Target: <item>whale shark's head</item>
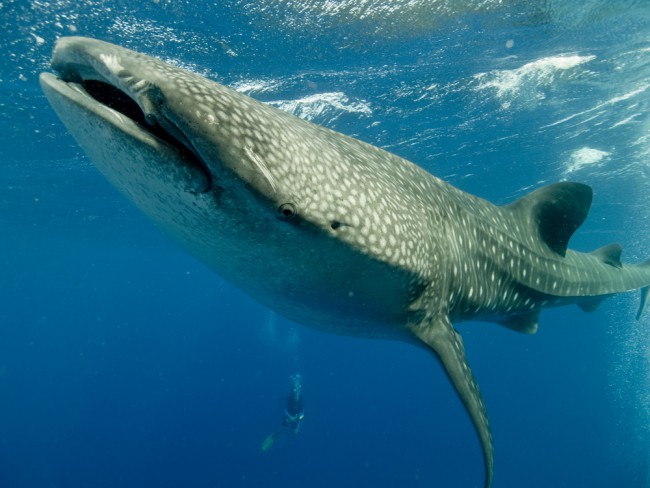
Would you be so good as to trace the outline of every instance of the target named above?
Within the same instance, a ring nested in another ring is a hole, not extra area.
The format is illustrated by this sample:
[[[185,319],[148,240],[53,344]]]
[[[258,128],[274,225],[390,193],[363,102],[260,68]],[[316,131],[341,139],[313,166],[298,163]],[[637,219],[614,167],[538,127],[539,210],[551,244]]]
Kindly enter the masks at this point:
[[[110,44],[92,39],[73,37],[58,40],[51,65],[60,75],[42,74],[41,84],[57,113],[96,165],[120,189],[140,204],[151,198],[150,191],[162,192],[167,185],[171,194],[192,200],[191,195],[209,194],[220,199],[225,188],[232,198],[238,185],[243,188],[236,197],[242,206],[250,196],[260,200],[277,217],[290,221],[297,211],[298,200],[303,208],[311,187],[313,174],[305,171],[315,154],[314,147],[310,146],[310,132],[318,129],[307,124],[300,126],[306,132],[302,138],[294,125],[287,132],[286,123],[296,121],[282,112],[259,103],[224,86],[156,59]],[[182,196],[179,188],[188,195]]]
[[[99,170],[134,203],[185,248],[228,279],[270,305],[293,299],[305,309],[330,297],[340,312],[347,309],[342,303],[360,293],[360,281],[380,281],[368,269],[390,274],[398,284],[415,280],[408,268],[424,262],[424,244],[417,245],[417,205],[405,211],[403,198],[390,198],[385,189],[396,183],[402,171],[405,175],[419,169],[407,162],[371,146],[297,118],[198,75],[153,58],[104,42],[80,37],[60,38],[53,53],[52,67],[59,75],[41,74],[41,84],[53,108]],[[366,303],[378,293],[397,296],[396,300],[406,301],[404,294],[374,284]],[[364,267],[366,277],[360,275],[362,261],[375,263]],[[294,305],[280,304],[275,308],[284,311]],[[387,307],[375,305],[385,318]],[[317,308],[332,310],[332,303]]]

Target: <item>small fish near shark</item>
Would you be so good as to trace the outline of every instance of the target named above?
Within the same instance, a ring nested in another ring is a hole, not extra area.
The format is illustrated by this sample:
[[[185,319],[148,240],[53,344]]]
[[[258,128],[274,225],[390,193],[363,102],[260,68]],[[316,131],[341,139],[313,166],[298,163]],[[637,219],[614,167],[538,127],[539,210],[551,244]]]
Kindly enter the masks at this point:
[[[58,40],[51,60],[55,74],[41,73],[40,85],[60,119],[104,176],[180,245],[219,274],[273,310],[305,325],[340,334],[401,340],[423,347],[439,359],[471,418],[483,450],[487,488],[493,478],[493,448],[487,413],[477,384],[466,360],[462,338],[451,324],[467,320],[491,321],[522,333],[535,333],[541,309],[574,303],[589,312],[610,295],[641,288],[640,316],[646,304],[650,280],[650,262],[630,266],[621,262],[621,245],[611,244],[588,254],[567,249],[568,241],[587,216],[593,198],[590,186],[566,181],[541,188],[506,206],[497,206],[455,188],[408,161],[376,147],[300,119],[205,78],[145,55],[94,39],[71,37]]]

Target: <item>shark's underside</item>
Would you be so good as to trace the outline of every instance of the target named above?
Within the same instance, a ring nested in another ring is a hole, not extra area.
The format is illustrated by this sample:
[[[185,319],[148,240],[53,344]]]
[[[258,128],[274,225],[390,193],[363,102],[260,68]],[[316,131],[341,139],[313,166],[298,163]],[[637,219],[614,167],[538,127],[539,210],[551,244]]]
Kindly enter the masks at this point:
[[[642,288],[641,314],[650,282],[650,265],[622,265],[620,246],[613,244],[588,254],[567,250],[568,240],[588,214],[592,195],[590,187],[568,182],[544,187],[507,206],[497,206],[452,187],[404,159],[367,144],[291,116],[202,77],[141,54],[100,41],[83,38],[65,38],[58,41],[51,65],[60,75],[42,74],[40,84],[58,115],[103,174],[178,243],[230,281],[271,308],[303,324],[343,334],[404,340],[423,346],[439,358],[473,422],[482,444],[488,488],[493,476],[493,451],[487,415],[479,390],[465,358],[463,342],[451,323],[471,319],[495,322],[520,332],[535,333],[542,308],[575,303],[589,312],[609,295]]]

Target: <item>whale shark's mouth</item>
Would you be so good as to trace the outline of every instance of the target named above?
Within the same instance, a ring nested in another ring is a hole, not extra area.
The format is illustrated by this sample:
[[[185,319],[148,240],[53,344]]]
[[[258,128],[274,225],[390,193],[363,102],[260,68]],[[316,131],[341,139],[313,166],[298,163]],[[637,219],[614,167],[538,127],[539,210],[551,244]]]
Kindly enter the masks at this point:
[[[144,114],[138,104],[130,97],[125,93],[111,84],[102,81],[91,79],[81,81],[81,85],[90,96],[98,102],[111,108],[121,113],[140,125],[147,130],[155,134],[162,139],[167,139],[165,132],[156,130],[155,126],[147,124]],[[174,143],[175,141],[169,141]]]
[[[101,107],[118,113],[133,122],[137,129],[147,133],[161,143],[172,148],[177,153],[179,161],[193,169],[194,174],[199,170],[202,174],[201,183],[194,188],[195,193],[203,193],[208,191],[212,188],[211,174],[206,164],[188,139],[176,125],[162,114],[160,109],[162,98],[157,88],[145,80],[131,81],[130,86],[148,87],[145,89],[134,89],[122,88],[108,78],[120,78],[106,68],[107,73],[102,73],[95,68],[97,60],[89,58],[86,63],[80,63],[78,58],[69,63],[59,62],[55,68],[59,73],[57,79],[49,82],[64,84],[74,92],[74,96],[83,98],[86,105],[95,104],[95,109]],[[59,50],[57,54],[61,58],[65,55]]]
[[[139,104],[126,93],[110,83],[94,79],[88,79],[81,82],[83,88],[95,101],[116,111],[126,116],[152,135],[179,150],[188,161],[194,159],[196,164],[207,169],[202,160],[187,138],[183,136],[177,128],[159,114],[145,114]],[[160,124],[163,119],[167,123]]]

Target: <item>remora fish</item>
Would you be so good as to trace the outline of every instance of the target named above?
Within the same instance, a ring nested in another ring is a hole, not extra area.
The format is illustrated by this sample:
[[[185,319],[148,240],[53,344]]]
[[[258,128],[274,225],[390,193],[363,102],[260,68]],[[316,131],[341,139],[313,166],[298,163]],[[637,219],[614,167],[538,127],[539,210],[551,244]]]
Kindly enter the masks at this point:
[[[593,193],[587,185],[565,182],[541,188],[509,205],[499,207],[454,188],[406,160],[375,147],[289,115],[200,76],[130,50],[96,40],[75,37],[58,40],[51,65],[60,75],[41,74],[41,86],[60,118],[104,176],[183,247],[207,265],[270,308],[300,323],[335,333],[402,340],[425,347],[440,360],[472,420],[483,448],[487,488],[492,483],[493,449],[485,406],[466,360],[462,340],[451,324],[469,319],[491,321],[524,333],[535,333],[541,309],[575,303],[589,312],[607,296],[642,287],[640,314],[645,306],[650,279],[650,264],[622,265],[620,245],[612,244],[586,255],[566,249],[569,239],[587,216]]]

